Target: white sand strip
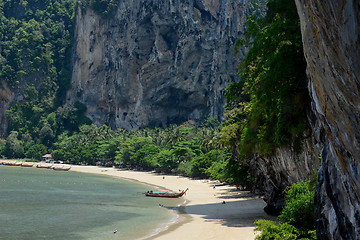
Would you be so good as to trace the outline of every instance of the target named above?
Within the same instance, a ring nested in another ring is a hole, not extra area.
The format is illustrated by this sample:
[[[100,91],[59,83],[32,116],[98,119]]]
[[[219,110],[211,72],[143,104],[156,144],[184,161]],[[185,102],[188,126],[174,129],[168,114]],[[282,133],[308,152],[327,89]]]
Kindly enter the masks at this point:
[[[155,173],[123,170],[119,169],[90,166],[77,166],[71,165],[71,171],[108,175],[141,182],[165,188],[176,192],[180,189],[190,188],[185,197],[186,201],[185,211],[191,216],[189,221],[170,227],[169,230],[150,239],[169,240],[167,239],[178,240],[182,239],[193,240],[217,240],[221,239],[226,240],[238,239],[247,240],[251,240],[255,238],[253,221],[260,218],[274,219],[271,217],[267,216],[263,209],[266,204],[262,199],[252,196],[248,192],[238,191],[235,187],[226,185],[218,185],[213,189],[214,182],[206,180],[192,180],[188,178],[176,176],[160,175]]]

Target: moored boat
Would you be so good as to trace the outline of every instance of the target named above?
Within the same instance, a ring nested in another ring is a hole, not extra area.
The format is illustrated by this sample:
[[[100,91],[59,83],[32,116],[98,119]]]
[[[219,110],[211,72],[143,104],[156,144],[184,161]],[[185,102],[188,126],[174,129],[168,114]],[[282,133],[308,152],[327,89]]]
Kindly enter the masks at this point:
[[[53,170],[68,171],[72,168],[71,167],[61,166],[53,166],[52,168]]]
[[[38,168],[48,168],[48,169],[52,168],[53,165],[51,164],[39,164],[35,166]]]
[[[21,166],[23,162],[18,161],[14,162],[15,161],[9,161],[8,164],[5,165],[14,166]]]
[[[178,198],[183,196],[188,190],[188,188],[185,190],[180,191],[182,192],[176,193],[164,190],[162,191],[148,191],[148,192],[144,194],[149,197],[155,197],[172,198]]]
[[[33,167],[34,163],[27,163],[25,162],[20,165],[23,167]]]

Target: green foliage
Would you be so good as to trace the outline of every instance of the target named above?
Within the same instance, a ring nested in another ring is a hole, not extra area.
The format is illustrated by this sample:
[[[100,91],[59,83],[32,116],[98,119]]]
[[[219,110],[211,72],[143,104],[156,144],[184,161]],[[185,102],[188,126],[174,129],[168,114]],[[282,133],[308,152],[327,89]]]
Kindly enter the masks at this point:
[[[47,152],[47,147],[45,145],[39,144],[34,144],[26,151],[25,156],[28,158],[37,160],[41,160],[42,156],[46,154]]]
[[[177,168],[179,163],[174,155],[172,150],[166,149],[162,149],[155,157],[160,167],[160,169],[162,169],[166,171],[171,171],[169,170],[173,169]]]
[[[219,150],[211,150],[211,151],[205,154],[200,155],[193,159],[191,163],[191,176],[195,176],[205,178],[210,177],[208,169],[212,166],[214,162],[221,162],[223,159],[223,152]]]
[[[83,115],[72,109],[68,111],[70,119],[63,119],[56,113],[56,109],[63,99],[65,92],[70,87],[70,62],[76,0],[49,0],[45,1],[31,0],[23,1],[13,0],[0,2],[0,76],[1,80],[15,92],[23,93],[23,100],[11,106],[6,113],[9,121],[8,131],[17,131],[20,137],[24,134],[30,134],[32,138],[50,147],[55,137],[65,130],[77,130],[79,125],[88,121],[79,120]],[[69,126],[66,121],[71,122],[70,118],[76,121],[75,126]]]
[[[5,150],[6,142],[5,140],[0,138],[0,156],[5,154]]]
[[[312,186],[310,182],[302,182],[295,184],[287,191],[286,199],[286,205],[283,210],[279,218],[283,221],[293,225],[299,228],[315,229],[314,198],[315,191],[314,186]]]
[[[179,174],[186,176],[193,176],[192,169],[192,162],[181,162],[178,166],[178,168],[177,169]]]
[[[220,121],[218,119],[211,117],[207,118],[206,118],[201,125],[202,128],[210,128],[214,129],[219,127],[220,125]]]
[[[76,163],[82,163],[95,164],[96,160],[104,158],[104,154],[111,154],[103,150],[108,148],[102,146],[99,151],[99,146],[103,144],[108,144],[112,138],[114,142],[118,142],[118,136],[107,126],[98,127],[94,125],[82,125],[79,130],[80,131],[70,135],[66,132],[62,133],[58,138],[58,142],[55,142],[53,148],[56,149],[52,152],[53,158],[65,161],[70,161]]]
[[[97,156],[102,159],[115,159],[116,153],[118,147],[122,142],[124,138],[120,136],[121,137],[110,138],[112,139],[104,140],[99,142],[98,141],[99,145],[97,149]]]
[[[134,155],[134,161],[139,165],[145,168],[153,168],[161,166],[157,157],[160,151],[161,151],[159,147],[155,145],[151,144],[143,146],[141,149],[139,149]]]
[[[239,158],[248,156],[256,152],[265,155],[271,153],[275,147],[286,144],[295,138],[299,138],[307,127],[307,123],[305,111],[309,103],[305,72],[306,64],[303,56],[299,20],[294,2],[283,0],[276,1],[270,0],[268,6],[268,11],[266,17],[258,19],[254,15],[247,20],[247,28],[244,39],[238,39],[235,47],[238,51],[242,47],[251,47],[245,58],[239,65],[239,71],[243,80],[230,84],[225,94],[227,101],[227,111],[222,133],[224,142],[237,150]]]
[[[138,151],[150,144],[152,144],[152,139],[148,137],[142,137],[134,136],[136,137],[126,139],[118,148],[116,159],[122,162],[126,165],[131,165],[136,166],[134,165],[139,165],[142,160],[141,158],[140,160],[141,153],[137,154]]]
[[[193,139],[190,141],[180,141],[174,144],[171,149],[172,149],[174,155],[177,160],[177,162],[185,162],[190,161],[196,156],[197,156],[202,153],[201,150],[199,143],[197,140],[198,139]]]
[[[283,223],[277,224],[273,221],[267,220],[261,219],[263,220],[257,220],[255,223],[255,227],[256,225],[255,231],[261,231],[260,235],[256,236],[256,240],[316,240],[316,233],[314,230],[305,232],[287,223]]]
[[[278,224],[272,221],[262,219],[255,222],[256,230],[261,232],[256,238],[258,240],[279,240],[286,239],[293,240],[304,239],[315,240],[316,238],[314,210],[314,200],[315,186],[313,182],[300,182],[293,185],[286,193],[286,204],[279,218],[282,222]]]
[[[266,8],[267,0],[250,0],[247,5],[247,16],[256,16],[257,18],[261,18],[265,16],[266,14],[267,6]]]
[[[15,87],[20,87],[19,82],[24,80],[31,84],[35,83],[40,92],[48,97],[57,90],[53,82],[60,81],[57,74],[64,69],[69,69],[69,65],[66,61],[70,55],[71,33],[73,26],[74,7],[75,1],[71,0],[51,0],[43,2],[39,2],[36,0],[29,0],[27,1],[5,1],[1,2],[0,16],[2,23],[0,27],[0,39],[2,47],[1,56],[6,59],[2,65],[1,77],[7,81],[10,86]],[[32,80],[37,81],[31,83]],[[27,4],[20,4],[25,2]]]
[[[19,136],[18,132],[14,131],[10,133],[11,134],[7,137],[6,141],[4,153],[7,157],[14,158],[23,158],[24,156],[24,143],[18,138]]]
[[[105,18],[110,18],[114,16],[118,7],[119,1],[120,0],[81,0],[81,3],[83,7],[88,6],[90,6],[94,11],[100,15]]]

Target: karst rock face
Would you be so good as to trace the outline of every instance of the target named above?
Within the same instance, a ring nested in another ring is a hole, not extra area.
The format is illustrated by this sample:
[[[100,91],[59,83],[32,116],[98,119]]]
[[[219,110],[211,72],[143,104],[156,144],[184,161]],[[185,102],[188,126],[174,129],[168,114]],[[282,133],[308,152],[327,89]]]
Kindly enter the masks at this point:
[[[256,190],[263,198],[267,204],[264,210],[271,215],[276,215],[280,214],[281,210],[285,206],[284,193],[287,188],[295,183],[302,181],[308,181],[312,179],[317,171],[320,165],[319,157],[320,153],[318,146],[322,144],[312,136],[311,130],[307,130],[302,137],[301,144],[298,145],[294,143],[287,146],[280,147],[275,150],[273,154],[264,157],[260,156],[255,156],[248,162],[251,174],[255,177],[255,182]],[[315,119],[310,119],[312,125],[319,124]]]
[[[313,103],[313,108],[325,132],[325,146],[322,152],[322,165],[319,172],[316,196],[317,208],[317,227],[319,239],[360,239],[360,95],[359,91],[360,77],[360,0],[341,1],[335,0],[322,1],[318,0],[296,0],[298,11],[300,17],[305,54],[311,79],[309,87]]]
[[[102,18],[89,8],[78,10],[76,21],[74,58],[72,80],[72,88],[67,94],[67,103],[72,104],[77,101],[87,105],[87,116],[97,125],[107,124],[113,128],[123,127],[129,129],[147,127],[165,127],[172,123],[179,123],[191,119],[199,122],[206,117],[220,118],[223,113],[224,101],[223,92],[228,83],[237,79],[236,67],[244,53],[235,55],[233,47],[235,42],[243,30],[245,20],[246,0],[156,0],[152,1],[142,0],[125,0],[120,2],[116,15],[110,18]]]

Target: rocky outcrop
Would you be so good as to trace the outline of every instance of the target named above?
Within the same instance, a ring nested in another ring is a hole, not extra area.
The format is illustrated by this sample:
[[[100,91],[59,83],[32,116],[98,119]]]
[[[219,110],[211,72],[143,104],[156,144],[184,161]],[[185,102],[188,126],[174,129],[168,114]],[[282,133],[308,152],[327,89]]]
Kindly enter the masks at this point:
[[[267,204],[264,210],[271,215],[279,215],[285,204],[284,196],[284,191],[290,186],[298,182],[311,180],[320,167],[320,162],[319,158],[320,154],[319,146],[321,146],[321,143],[317,141],[310,129],[308,129],[304,134],[300,142],[296,141],[288,146],[284,146],[276,149],[274,153],[265,157],[255,156],[247,163],[249,164],[251,173],[255,180],[254,184],[258,194],[263,195],[263,198]],[[318,120],[312,118],[308,120],[314,125],[318,124]],[[322,133],[318,132],[314,134],[320,135]],[[309,114],[309,116],[313,116],[313,114]]]
[[[311,79],[309,87],[315,112],[325,133],[325,146],[322,152],[322,166],[319,172],[318,183],[316,195],[317,209],[318,239],[360,239],[360,106],[359,86],[360,82],[360,0],[343,1],[331,0],[326,1],[314,0],[296,0],[298,11],[300,17],[305,56],[307,61]]]
[[[75,52],[72,79],[72,88],[67,94],[67,103],[72,104],[78,100],[87,106],[87,115],[96,125],[107,124],[113,128],[124,127],[128,129],[146,127],[164,127],[172,123],[177,123],[191,119],[197,121],[210,117],[218,118],[222,116],[224,103],[223,93],[227,83],[237,80],[236,67],[243,54],[234,55],[233,45],[242,31],[245,18],[246,0],[226,0],[222,1],[190,0],[185,1],[175,0],[136,1],[126,0],[120,2],[116,15],[110,19],[103,19],[90,9],[78,10],[76,19],[75,40]]]

